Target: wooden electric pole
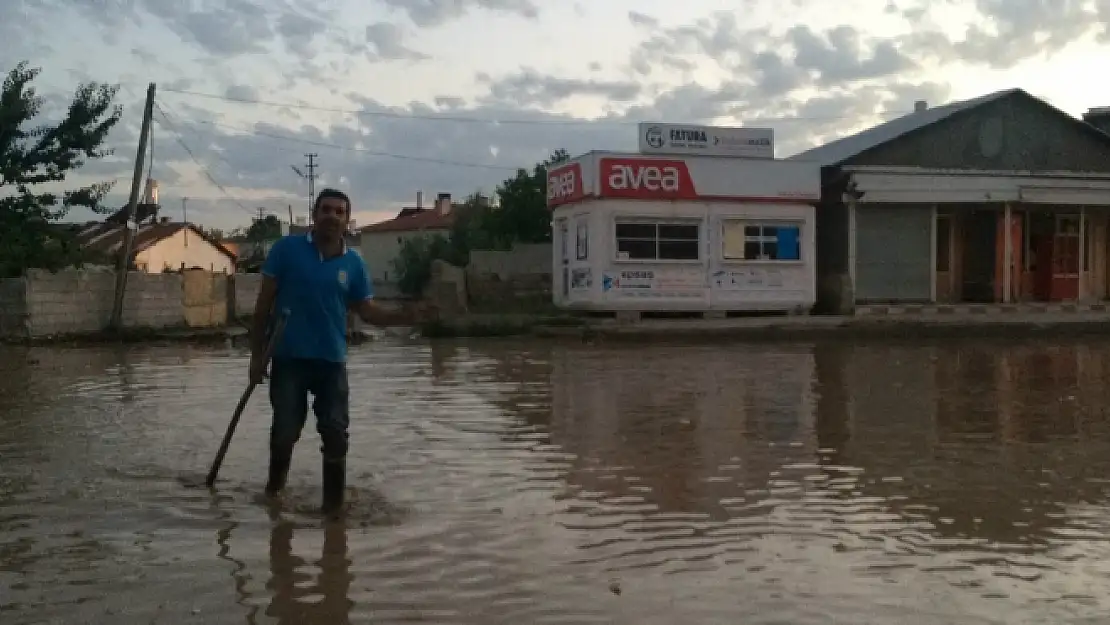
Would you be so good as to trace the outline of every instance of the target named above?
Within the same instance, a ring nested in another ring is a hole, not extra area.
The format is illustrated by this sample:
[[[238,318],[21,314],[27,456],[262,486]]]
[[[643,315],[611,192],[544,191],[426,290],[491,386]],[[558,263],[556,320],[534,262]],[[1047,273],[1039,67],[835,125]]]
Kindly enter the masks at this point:
[[[152,119],[156,86],[152,81],[148,86],[144,111],[130,195],[125,217],[125,226],[124,239],[117,265],[114,303],[110,323],[111,330],[119,330],[122,326],[122,317],[127,275],[130,267],[130,257],[134,239],[136,209],[142,187],[143,168]]]

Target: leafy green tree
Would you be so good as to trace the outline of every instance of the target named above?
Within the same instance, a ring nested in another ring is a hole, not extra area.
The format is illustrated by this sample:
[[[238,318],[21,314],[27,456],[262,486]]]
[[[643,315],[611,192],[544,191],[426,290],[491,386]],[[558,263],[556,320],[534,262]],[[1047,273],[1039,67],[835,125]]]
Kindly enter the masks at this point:
[[[495,249],[510,249],[514,243],[538,243],[551,241],[550,212],[547,208],[546,193],[547,172],[550,167],[568,161],[570,157],[565,150],[559,149],[543,162],[536,164],[530,172],[520,168],[514,177],[505,180],[497,189],[500,205],[497,210],[491,210],[483,221],[481,229],[485,231]]]
[[[112,210],[100,204],[114,183],[104,182],[62,190],[68,175],[82,167],[88,159],[100,159],[113,153],[101,146],[122,115],[122,107],[113,104],[118,87],[96,83],[79,84],[64,119],[55,124],[31,125],[42,110],[44,101],[31,85],[41,71],[22,62],[9,72],[0,89],[0,277],[18,277],[30,268],[58,269],[80,262],[81,253],[74,241],[75,231],[56,224],[74,207],[84,207],[104,215]]]
[[[280,238],[282,226],[280,220],[275,215],[268,215],[259,220],[255,220],[247,230],[246,235],[248,240],[253,241],[268,241]]]

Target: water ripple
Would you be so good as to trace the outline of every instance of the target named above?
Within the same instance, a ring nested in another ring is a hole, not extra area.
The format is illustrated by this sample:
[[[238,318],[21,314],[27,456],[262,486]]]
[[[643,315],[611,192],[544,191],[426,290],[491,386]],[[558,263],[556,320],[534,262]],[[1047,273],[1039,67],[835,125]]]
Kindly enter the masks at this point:
[[[342,523],[319,519],[319,446],[310,423],[298,447],[286,500],[279,510],[259,496],[267,455],[268,414],[264,391],[250,402],[214,491],[197,488],[242,388],[246,356],[240,350],[185,347],[3,350],[0,384],[0,607],[4,623],[475,623],[888,623],[1093,623],[1109,610],[1110,548],[1110,423],[1104,411],[1110,344],[819,345],[606,347],[494,342],[424,344],[390,338],[352,352],[352,427],[348,514]]]

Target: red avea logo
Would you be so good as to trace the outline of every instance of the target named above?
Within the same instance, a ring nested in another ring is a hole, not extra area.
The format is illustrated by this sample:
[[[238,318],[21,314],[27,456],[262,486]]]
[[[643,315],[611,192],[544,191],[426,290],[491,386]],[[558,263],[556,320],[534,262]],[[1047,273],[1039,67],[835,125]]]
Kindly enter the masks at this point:
[[[571,164],[551,171],[547,181],[547,202],[549,206],[554,206],[579,199],[582,195],[581,169],[578,163]]]
[[[573,196],[577,188],[577,178],[574,171],[564,171],[551,176],[548,181],[548,200],[555,200],[566,199]]]
[[[683,198],[696,196],[685,162],[650,159],[602,159],[600,167],[604,182],[605,192],[608,196],[623,197],[640,197],[647,198],[656,197]]]
[[[629,165],[616,165],[610,170],[609,181],[609,188],[613,190],[631,190],[662,191],[674,193],[680,190],[680,178],[678,169],[674,167],[641,166],[637,167]]]

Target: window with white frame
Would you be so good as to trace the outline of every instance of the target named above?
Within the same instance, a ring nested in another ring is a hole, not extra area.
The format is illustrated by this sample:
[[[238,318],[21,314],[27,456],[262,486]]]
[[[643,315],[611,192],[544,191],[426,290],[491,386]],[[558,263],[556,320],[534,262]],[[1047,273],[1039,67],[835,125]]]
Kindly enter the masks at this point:
[[[722,255],[725,260],[752,261],[801,261],[801,236],[802,224],[798,222],[785,222],[742,220],[725,220],[722,224]]]
[[[615,235],[618,260],[699,260],[701,247],[701,223],[696,221],[619,221],[615,225]]]

